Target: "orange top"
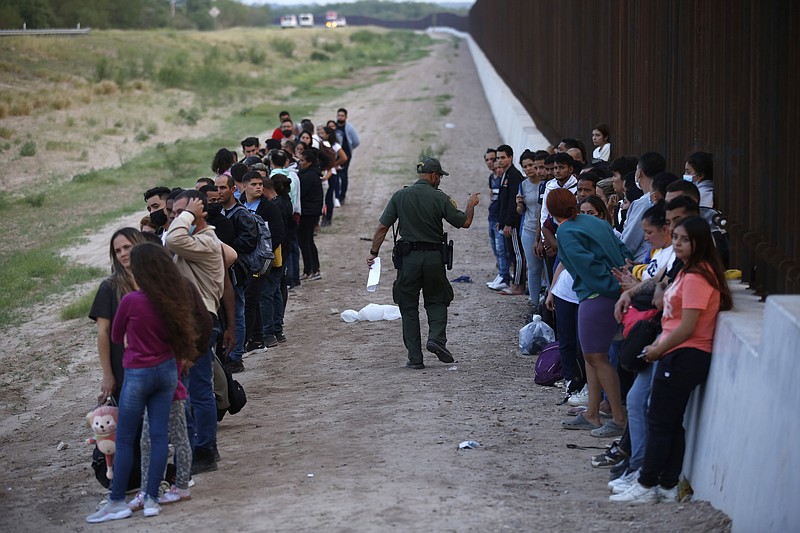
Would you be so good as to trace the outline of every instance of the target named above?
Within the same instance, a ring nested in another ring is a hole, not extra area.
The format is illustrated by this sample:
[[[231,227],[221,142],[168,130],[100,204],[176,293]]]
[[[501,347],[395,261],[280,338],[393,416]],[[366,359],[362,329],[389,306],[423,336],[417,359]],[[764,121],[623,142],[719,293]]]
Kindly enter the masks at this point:
[[[681,348],[694,348],[708,352],[712,351],[714,333],[720,305],[720,295],[703,276],[697,273],[687,273],[681,272],[673,284],[664,293],[664,308],[662,318],[662,338],[666,337],[680,325],[683,309],[697,309],[701,311],[694,331],[688,339],[670,350],[671,351]]]

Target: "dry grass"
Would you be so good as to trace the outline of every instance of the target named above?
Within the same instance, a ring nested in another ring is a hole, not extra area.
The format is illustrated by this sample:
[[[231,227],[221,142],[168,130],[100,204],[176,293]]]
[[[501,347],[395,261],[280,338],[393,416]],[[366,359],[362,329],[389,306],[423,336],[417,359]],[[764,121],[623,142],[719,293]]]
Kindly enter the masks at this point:
[[[98,95],[113,95],[119,93],[119,87],[117,83],[111,80],[104,80],[97,84],[94,88],[94,93]]]

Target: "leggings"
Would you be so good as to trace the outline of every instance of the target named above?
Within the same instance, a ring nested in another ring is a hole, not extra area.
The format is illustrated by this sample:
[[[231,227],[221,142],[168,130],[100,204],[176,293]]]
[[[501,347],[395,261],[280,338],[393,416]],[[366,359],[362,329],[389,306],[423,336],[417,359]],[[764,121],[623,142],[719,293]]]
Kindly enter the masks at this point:
[[[506,238],[506,252],[514,258],[515,265],[514,270],[514,275],[511,281],[513,285],[521,285],[524,281],[524,276],[526,268],[525,263],[525,258],[519,228],[512,227],[511,236]]]
[[[169,423],[169,440],[173,444],[175,453],[176,479],[176,486],[182,490],[188,490],[192,461],[192,452],[188,437],[185,413],[185,400],[173,400],[170,410]],[[150,461],[150,442],[148,418],[145,414],[140,444],[141,448],[142,487],[147,487],[147,478]]]
[[[303,273],[309,275],[319,271],[320,267],[318,252],[314,240],[314,229],[319,219],[319,216],[307,215],[301,215],[300,222],[298,228],[298,239],[303,260]]]

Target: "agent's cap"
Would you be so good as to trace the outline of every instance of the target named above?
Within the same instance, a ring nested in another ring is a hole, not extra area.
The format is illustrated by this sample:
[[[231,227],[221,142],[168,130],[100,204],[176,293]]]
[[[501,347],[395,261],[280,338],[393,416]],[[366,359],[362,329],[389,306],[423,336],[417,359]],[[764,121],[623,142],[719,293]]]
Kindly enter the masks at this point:
[[[429,157],[418,163],[416,168],[418,174],[434,173],[438,173],[446,176],[450,174],[443,170],[440,163],[438,159]]]

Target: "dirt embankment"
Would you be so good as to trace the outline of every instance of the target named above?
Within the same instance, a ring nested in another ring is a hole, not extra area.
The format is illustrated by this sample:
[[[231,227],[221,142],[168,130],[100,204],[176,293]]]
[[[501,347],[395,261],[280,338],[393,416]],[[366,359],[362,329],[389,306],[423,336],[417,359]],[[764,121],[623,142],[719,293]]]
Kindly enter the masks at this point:
[[[450,309],[449,345],[459,362],[446,366],[427,356],[425,371],[406,371],[399,321],[345,324],[337,312],[371,303],[391,303],[392,269],[387,259],[379,291],[367,294],[365,258],[376,222],[391,192],[414,179],[413,168],[423,148],[436,146],[445,169],[450,172],[441,187],[463,207],[469,193],[486,188],[482,153],[500,141],[466,47],[442,41],[427,58],[401,68],[388,82],[346,94],[317,118],[328,118],[338,106],[347,107],[364,143],[355,153],[347,205],[335,213],[334,224],[318,236],[324,278],[292,291],[286,317],[288,343],[244,360],[247,370],[238,376],[250,399],[244,411],[219,424],[220,470],[197,476],[192,500],[165,508],[158,518],[135,517],[101,527],[108,530],[369,531],[441,531],[556,530],[724,531],[730,529],[726,517],[704,503],[631,507],[608,503],[607,472],[591,468],[588,457],[600,451],[567,449],[567,442],[590,447],[605,444],[585,434],[560,430],[563,408],[555,406],[559,391],[533,385],[533,359],[519,355],[515,339],[526,307],[523,299],[500,296],[484,287],[494,268],[486,237],[485,196],[471,229],[450,231],[458,252],[450,278],[469,274],[475,283],[454,285],[456,297]],[[83,522],[103,493],[89,469],[90,447],[81,444],[88,434],[82,419],[100,388],[93,327],[85,318],[61,324],[55,316],[58,301],[31,311],[31,322],[8,332],[1,341],[3,373],[34,373],[36,385],[3,390],[4,418],[0,424],[1,461],[0,530],[81,531],[92,529]],[[458,442],[469,439],[481,442],[480,449],[458,451]],[[55,451],[60,440],[70,447]]]

